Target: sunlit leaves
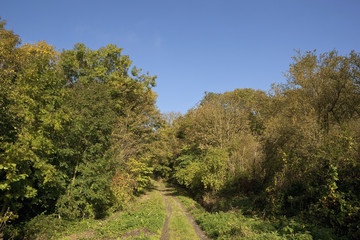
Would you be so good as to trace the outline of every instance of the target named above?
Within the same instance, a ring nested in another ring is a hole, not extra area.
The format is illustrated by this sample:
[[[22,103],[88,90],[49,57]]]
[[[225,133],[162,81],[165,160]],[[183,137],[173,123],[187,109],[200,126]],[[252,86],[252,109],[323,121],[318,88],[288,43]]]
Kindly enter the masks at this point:
[[[140,70],[130,72],[131,61],[127,55],[121,55],[122,49],[112,45],[95,50],[88,49],[84,44],[76,44],[72,50],[65,50],[61,53],[45,41],[19,46],[20,40],[13,32],[5,29],[4,22],[0,22],[0,114],[0,184],[1,218],[6,212],[21,212],[19,222],[45,211],[51,213],[56,212],[62,216],[73,217],[102,217],[114,202],[111,187],[111,180],[115,172],[121,171],[123,165],[118,163],[137,158],[139,169],[134,172],[126,169],[137,178],[139,191],[148,184],[148,176],[151,171],[147,164],[149,157],[139,157],[149,151],[150,142],[158,125],[159,113],[155,106],[156,95],[151,89],[155,84],[156,75],[142,74]],[[124,157],[119,152],[127,151],[125,145],[129,147],[131,154]]]

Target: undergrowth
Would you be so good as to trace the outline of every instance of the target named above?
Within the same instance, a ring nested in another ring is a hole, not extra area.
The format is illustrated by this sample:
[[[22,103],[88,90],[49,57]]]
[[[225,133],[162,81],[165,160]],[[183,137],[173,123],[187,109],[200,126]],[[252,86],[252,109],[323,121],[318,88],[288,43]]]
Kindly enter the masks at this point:
[[[280,217],[269,219],[265,219],[258,217],[255,215],[247,215],[243,214],[242,210],[235,208],[231,210],[211,212],[206,211],[200,204],[189,197],[181,189],[177,189],[175,193],[180,201],[183,203],[186,208],[194,217],[196,221],[211,239],[295,239],[299,240],[316,239],[340,239],[333,234],[332,230],[324,227],[311,225],[303,223],[299,218],[292,218]]]
[[[86,239],[159,239],[164,221],[166,212],[164,205],[164,201],[161,195],[158,191],[152,191],[142,196],[135,201],[129,204],[125,211],[118,212],[102,220],[86,219],[80,221],[60,219],[53,215],[40,215],[30,221],[25,227],[26,239]]]

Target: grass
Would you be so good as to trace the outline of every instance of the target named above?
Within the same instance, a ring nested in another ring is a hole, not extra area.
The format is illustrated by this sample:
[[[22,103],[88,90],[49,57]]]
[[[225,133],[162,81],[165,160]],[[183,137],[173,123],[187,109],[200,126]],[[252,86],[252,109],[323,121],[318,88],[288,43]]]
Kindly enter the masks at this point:
[[[67,221],[48,216],[44,216],[38,221],[31,226],[35,234],[33,234],[33,238],[40,239],[61,239],[65,240],[82,239],[159,239],[161,234],[162,227],[164,222],[166,213],[164,201],[159,191],[154,190],[149,192],[130,204],[126,211],[118,212],[103,220],[87,219],[80,221]]]
[[[331,234],[331,230],[316,226],[308,227],[296,219],[290,219],[283,217],[279,217],[271,221],[262,219],[255,216],[244,215],[240,209],[235,210],[212,212],[207,212],[202,206],[182,192],[173,188],[167,188],[167,201],[171,207],[172,211],[168,224],[168,228],[170,239],[180,240],[181,239],[198,239],[196,234],[180,205],[172,195],[176,195],[179,200],[194,217],[196,221],[211,239],[329,239],[340,239]],[[73,221],[61,219],[51,216],[41,215],[32,220],[27,227],[28,231],[26,233],[27,239],[61,239],[65,240],[82,239],[160,239],[166,215],[165,201],[160,191],[152,190],[131,203],[125,211],[118,212],[103,220],[85,219],[81,221]]]
[[[165,216],[164,202],[161,195],[158,191],[153,191],[142,197],[142,199],[132,205],[130,205],[127,211],[120,212],[110,217],[104,221],[100,221],[94,224],[90,228],[94,233],[92,238],[95,239],[114,238],[122,236],[123,239],[159,239]],[[74,232],[79,232],[76,228]],[[68,237],[62,239],[70,239]]]
[[[182,240],[199,239],[192,226],[189,222],[184,212],[178,202],[176,202],[174,198],[170,197],[169,198],[172,209],[172,214],[169,221],[170,235],[170,239],[177,240]]]
[[[254,216],[246,216],[242,214],[241,210],[235,210],[224,212],[217,212],[209,213],[199,204],[191,198],[186,196],[186,194],[178,192],[175,192],[178,198],[189,212],[193,215],[196,221],[211,239],[305,239],[313,239],[309,232],[304,231],[302,232],[292,232],[290,227],[288,228],[289,234],[281,230],[283,229],[278,229],[276,224],[269,221],[258,218]]]

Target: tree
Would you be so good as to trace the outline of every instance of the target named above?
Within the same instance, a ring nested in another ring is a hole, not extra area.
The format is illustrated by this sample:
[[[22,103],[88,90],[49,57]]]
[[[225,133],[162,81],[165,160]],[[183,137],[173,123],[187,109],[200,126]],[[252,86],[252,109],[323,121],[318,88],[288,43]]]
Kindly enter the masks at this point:
[[[55,213],[60,216],[73,218],[80,217],[103,217],[109,207],[123,200],[115,198],[120,191],[132,193],[145,188],[149,182],[151,151],[151,144],[161,123],[159,112],[155,105],[156,95],[151,89],[155,84],[156,77],[141,73],[142,70],[135,67],[130,71],[131,62],[128,56],[120,54],[122,49],[112,45],[96,50],[87,49],[84,44],[78,44],[71,50],[64,50],[61,54],[45,42],[20,45],[20,38],[12,32],[4,28],[6,22],[0,21],[0,28],[0,114],[0,182],[1,220],[2,225],[8,220],[18,218],[16,224],[26,221],[41,213],[51,214]],[[116,177],[120,172],[131,177],[127,179],[126,189],[116,184]]]
[[[295,62],[290,65],[288,85],[289,89],[298,89],[299,101],[308,101],[310,106],[315,112],[319,123],[324,130],[328,131],[332,124],[341,124],[356,115],[359,109],[359,84],[359,72],[358,67],[354,61],[358,57],[353,51],[350,56],[339,56],[336,51],[317,55],[313,52],[308,52],[302,55],[299,51],[298,56],[293,58]]]
[[[65,130],[60,137],[59,146],[61,159],[59,167],[67,176],[65,183],[66,190],[57,203],[60,214],[73,217],[86,217],[91,216],[102,217],[113,203],[114,197],[123,195],[118,191],[131,192],[141,188],[137,184],[124,184],[135,189],[124,189],[115,182],[129,174],[140,181],[140,176],[129,172],[132,168],[126,167],[128,161],[139,161],[139,165],[147,159],[146,155],[154,130],[158,124],[158,111],[155,106],[156,95],[152,92],[151,87],[155,85],[155,77],[141,74],[141,69],[133,68],[130,75],[129,70],[131,62],[127,56],[121,56],[121,49],[113,45],[95,50],[88,49],[82,44],[76,44],[73,50],[62,51],[59,64],[63,70],[65,76],[67,89],[69,96],[63,107],[71,116]],[[126,179],[130,182],[134,181],[132,177]],[[145,171],[138,174],[149,174]],[[118,201],[125,200],[122,196]],[[124,203],[116,203],[120,206]]]
[[[1,31],[6,37],[0,39],[6,43],[2,45],[2,53],[13,53],[13,57],[4,55],[1,88],[7,89],[2,96],[2,110],[7,111],[2,114],[4,120],[0,131],[8,133],[2,139],[1,160],[1,188],[2,214],[8,209],[15,214],[21,214],[23,218],[30,217],[37,212],[53,206],[57,193],[57,171],[51,163],[52,155],[55,150],[50,136],[56,129],[60,120],[57,114],[57,110],[61,104],[62,93],[61,89],[62,81],[58,76],[59,70],[55,64],[58,56],[53,47],[41,42],[34,44],[26,44],[20,47],[16,47],[20,40],[12,32],[2,29]],[[31,211],[22,212],[26,208]]]
[[[174,161],[175,177],[179,183],[189,187],[196,191],[202,190],[212,192],[217,192],[227,187],[243,184],[243,179],[254,179],[259,172],[260,163],[262,159],[262,152],[259,140],[259,137],[264,129],[263,125],[265,113],[266,105],[269,100],[267,96],[264,92],[250,89],[237,89],[233,91],[221,94],[207,93],[204,98],[197,107],[192,109],[185,115],[177,120],[179,142],[183,149]],[[245,186],[237,186],[241,189]]]
[[[338,56],[337,52],[333,51],[328,53],[317,55],[312,51],[294,58],[295,62],[290,67],[287,84],[276,86],[273,90],[272,103],[270,108],[274,110],[265,124],[265,131],[263,137],[265,159],[261,167],[265,173],[264,183],[268,197],[268,210],[279,214],[296,215],[300,212],[313,215],[320,219],[326,219],[327,223],[339,229],[344,225],[348,224],[346,230],[357,234],[352,221],[358,217],[357,197],[351,192],[354,186],[358,186],[359,182],[357,178],[348,179],[349,173],[358,168],[358,161],[359,157],[357,148],[359,139],[355,130],[359,120],[359,89],[358,82],[359,70],[356,59],[358,55],[353,52],[348,56]]]

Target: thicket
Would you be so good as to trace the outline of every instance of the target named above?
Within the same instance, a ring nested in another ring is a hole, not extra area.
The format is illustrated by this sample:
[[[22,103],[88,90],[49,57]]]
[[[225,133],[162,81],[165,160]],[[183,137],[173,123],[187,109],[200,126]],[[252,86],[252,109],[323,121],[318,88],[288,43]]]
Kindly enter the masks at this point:
[[[247,202],[248,211],[265,217],[284,216],[290,219],[294,217],[316,224],[320,223],[335,229],[339,235],[354,239],[360,239],[359,223],[360,219],[360,151],[360,57],[355,51],[341,57],[336,51],[320,54],[313,52],[298,53],[290,65],[286,83],[274,85],[268,93],[259,90],[247,89],[238,89],[220,94],[207,92],[200,103],[185,114],[169,121],[162,134],[166,140],[168,153],[158,157],[155,169],[159,169],[160,174],[185,187],[210,210],[228,209],[237,206],[236,201],[243,204]]]
[[[250,89],[239,89],[223,93],[206,93],[201,102],[185,114],[160,114],[155,105],[156,95],[152,90],[157,76],[151,76],[134,67],[130,70],[132,62],[127,55],[121,55],[122,49],[112,44],[94,51],[81,44],[76,44],[72,50],[59,51],[45,42],[21,45],[20,37],[5,28],[5,22],[0,20],[0,230],[5,238],[15,237],[21,238],[29,224],[54,219],[102,218],[110,211],[123,208],[134,195],[145,190],[153,173],[184,186],[210,210],[225,209],[248,206],[245,211],[267,217],[296,218],[315,223],[319,222],[335,229],[338,234],[354,239],[360,239],[360,148],[360,56],[355,51],[343,56],[334,51],[321,54],[314,52],[298,53],[290,65],[286,83],[274,85],[269,92]]]
[[[20,37],[5,28],[5,21],[0,20],[0,233],[5,238],[21,238],[27,222],[44,221],[44,215],[65,219],[88,218],[101,218],[113,209],[120,209],[137,193],[142,191],[147,187],[152,169],[148,164],[151,153],[149,149],[162,120],[155,105],[156,95],[152,90],[155,85],[156,76],[141,73],[141,69],[134,67],[130,70],[132,62],[127,55],[121,55],[122,49],[112,44],[94,51],[81,44],[76,44],[72,50],[57,51],[54,47],[43,41],[32,44],[21,44]]]

